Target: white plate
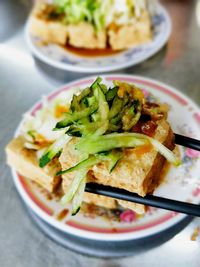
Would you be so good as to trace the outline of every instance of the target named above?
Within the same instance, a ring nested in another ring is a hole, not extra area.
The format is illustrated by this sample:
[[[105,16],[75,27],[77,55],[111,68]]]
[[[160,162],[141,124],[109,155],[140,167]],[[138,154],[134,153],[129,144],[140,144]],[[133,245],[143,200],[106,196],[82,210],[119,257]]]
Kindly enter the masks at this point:
[[[95,57],[91,58],[78,56],[68,52],[59,46],[54,44],[50,44],[45,46],[41,46],[40,40],[31,36],[29,28],[29,22],[27,23],[25,33],[26,39],[28,46],[33,54],[41,60],[50,65],[57,68],[65,70],[80,72],[92,73],[101,72],[106,72],[128,67],[139,63],[145,60],[153,55],[161,49],[167,41],[171,32],[171,23],[170,18],[167,12],[163,6],[159,5],[158,6],[157,16],[156,14],[152,19],[153,23],[153,41],[146,45],[142,45],[135,48],[129,49],[123,52],[117,53],[116,55],[108,56]]]
[[[29,180],[22,177],[14,170],[12,170],[14,182],[23,200],[30,208],[35,213],[44,221],[62,231],[68,233],[81,237],[97,240],[112,241],[131,240],[149,236],[164,230],[182,220],[186,215],[176,213],[169,211],[154,208],[150,208],[144,216],[139,217],[129,211],[121,213],[112,213],[102,209],[97,212],[92,211],[80,212],[66,223],[66,217],[61,221],[57,220],[57,216],[63,208],[59,203],[59,201],[49,200],[45,191],[37,186]],[[152,93],[158,100],[170,104],[169,120],[173,128],[174,132],[195,138],[199,138],[200,134],[200,112],[197,106],[186,96],[171,87],[159,82],[149,79],[137,76],[123,75],[107,75],[103,76],[105,80],[106,84],[110,84],[113,79],[117,79],[133,83],[142,88],[146,94],[146,98],[153,98]],[[200,203],[200,175],[199,171],[200,161],[199,153],[190,149],[180,148],[181,155],[183,163],[179,168],[171,167],[161,186],[155,191],[155,195],[157,195],[194,203]],[[89,85],[94,81],[95,77],[89,77],[68,84],[52,93],[48,97],[49,102],[62,92],[68,97],[78,88],[83,88]],[[41,102],[38,102],[29,112],[34,115],[35,112],[41,108]],[[19,135],[20,124],[15,134]],[[129,218],[131,222],[126,222]]]

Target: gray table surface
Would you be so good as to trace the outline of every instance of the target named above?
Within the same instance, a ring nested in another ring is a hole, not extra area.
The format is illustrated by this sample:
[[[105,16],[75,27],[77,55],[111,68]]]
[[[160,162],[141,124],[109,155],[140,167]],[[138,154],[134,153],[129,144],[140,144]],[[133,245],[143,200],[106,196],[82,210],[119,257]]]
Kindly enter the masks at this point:
[[[106,260],[88,257],[70,251],[53,242],[38,229],[27,214],[12,181],[10,170],[5,163],[4,147],[12,137],[14,131],[20,120],[23,113],[39,99],[41,95],[49,93],[59,85],[77,78],[86,76],[85,74],[65,72],[56,70],[33,58],[28,51],[24,38],[24,25],[31,6],[31,1],[1,0],[0,5],[0,126],[0,146],[1,150],[0,161],[0,267],[7,267],[28,267],[94,266],[155,266],[194,266],[200,266],[200,237],[195,241],[190,240],[195,227],[200,227],[200,219],[196,218],[183,230],[168,241],[157,247],[150,248],[142,253],[127,258]],[[181,0],[171,1],[163,1],[170,13],[173,24],[173,31],[167,46],[154,56],[141,64],[118,72],[122,73],[137,74],[157,79],[175,87],[193,99],[196,103],[200,105],[200,13],[197,13],[197,5],[200,10],[200,1]]]

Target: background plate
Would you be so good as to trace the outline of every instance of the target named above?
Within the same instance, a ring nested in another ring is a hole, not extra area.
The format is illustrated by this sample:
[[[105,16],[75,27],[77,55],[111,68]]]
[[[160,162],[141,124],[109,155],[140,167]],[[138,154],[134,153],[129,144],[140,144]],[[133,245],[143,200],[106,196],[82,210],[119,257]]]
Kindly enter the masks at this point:
[[[153,55],[161,49],[167,41],[171,32],[171,21],[169,16],[167,12],[163,6],[158,5],[158,10],[156,15],[152,19],[154,31],[153,32],[153,40],[149,44],[138,46],[138,47],[126,50],[115,55],[110,56],[92,57],[94,58],[76,56],[68,52],[59,46],[54,44],[41,45],[41,40],[30,35],[29,22],[27,23],[25,31],[26,40],[31,52],[37,57],[41,60],[50,65],[60,69],[79,72],[93,73],[98,72],[106,72],[128,67],[139,63],[145,60]]]

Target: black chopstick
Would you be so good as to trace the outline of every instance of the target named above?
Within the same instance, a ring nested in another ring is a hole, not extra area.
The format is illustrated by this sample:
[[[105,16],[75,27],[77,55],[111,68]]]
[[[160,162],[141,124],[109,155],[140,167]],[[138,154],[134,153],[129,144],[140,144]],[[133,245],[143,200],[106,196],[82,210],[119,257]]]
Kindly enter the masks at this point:
[[[121,189],[103,185],[92,183],[88,183],[87,182],[85,191],[91,193],[93,193],[114,198],[128,201],[142,204],[150,206],[173,211],[190,215],[200,217],[200,205],[196,204],[193,204],[175,200],[165,198],[152,195],[147,195],[144,197],[142,197],[134,193]]]
[[[175,143],[179,145],[194,149],[195,150],[196,150],[200,151],[200,141],[196,139],[195,139],[185,136],[179,134],[175,134]]]
[[[133,202],[150,206],[169,210],[194,216],[200,217],[200,205],[169,199],[152,195],[147,195],[144,197],[142,197],[134,193],[121,189],[103,185],[92,183],[88,183],[85,190],[86,192],[93,193],[97,194],[127,201]],[[177,134],[175,134],[175,143],[182,146],[194,149],[200,151],[200,142],[199,140]]]

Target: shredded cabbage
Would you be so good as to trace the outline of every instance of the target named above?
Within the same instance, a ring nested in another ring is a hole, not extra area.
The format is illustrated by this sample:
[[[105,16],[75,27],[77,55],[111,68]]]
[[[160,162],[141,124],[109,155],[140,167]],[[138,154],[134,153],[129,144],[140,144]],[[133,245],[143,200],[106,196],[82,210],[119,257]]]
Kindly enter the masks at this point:
[[[68,24],[71,23],[75,24],[84,21],[89,22],[93,24],[98,31],[104,28],[114,22],[114,23],[118,25],[132,23],[138,18],[139,18],[143,9],[152,9],[152,1],[146,0],[53,0],[54,5],[57,7],[57,12],[65,14],[64,22]],[[156,6],[155,0],[153,5]]]
[[[65,131],[63,130],[56,132],[52,130],[55,125],[63,116],[62,115],[56,119],[55,112],[57,105],[62,106],[66,106],[66,94],[61,93],[63,94],[58,95],[55,99],[49,102],[47,101],[46,97],[42,96],[42,107],[39,111],[38,110],[34,116],[30,114],[25,114],[24,116],[25,120],[20,130],[21,130],[22,135],[24,136],[26,140],[25,147],[32,149],[38,150],[44,147],[37,141],[45,142],[48,147],[48,144],[52,143],[63,135]]]

